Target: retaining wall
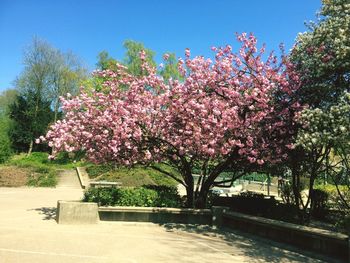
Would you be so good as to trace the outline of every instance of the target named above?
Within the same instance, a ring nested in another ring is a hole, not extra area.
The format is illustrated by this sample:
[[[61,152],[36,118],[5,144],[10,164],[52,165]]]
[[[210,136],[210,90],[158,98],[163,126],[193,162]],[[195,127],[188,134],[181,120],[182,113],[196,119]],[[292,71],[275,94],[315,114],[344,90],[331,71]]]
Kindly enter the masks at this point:
[[[228,207],[213,207],[211,210],[207,209],[188,209],[166,208],[144,207],[99,207],[94,203],[87,203],[63,201],[59,201],[58,206],[57,223],[97,223],[98,219],[102,221],[119,221],[142,222],[150,222],[162,224],[169,223],[198,224],[202,224],[211,225],[228,229],[236,229],[277,241],[287,243],[303,249],[312,251],[339,259],[347,261],[349,256],[349,240],[348,236],[343,234],[315,228],[308,227],[270,219],[248,215],[230,211]]]
[[[144,207],[99,207],[99,214],[100,220],[105,221],[123,221],[142,222],[165,223],[173,223],[196,224],[205,224],[212,225],[212,215],[211,210],[207,209],[188,209],[166,208]]]
[[[265,218],[252,216],[231,211],[227,211],[222,214],[222,225],[227,228],[237,229],[277,241],[286,243],[308,250],[323,254],[347,261],[349,254],[349,243],[348,236],[340,233],[304,226],[289,223]]]

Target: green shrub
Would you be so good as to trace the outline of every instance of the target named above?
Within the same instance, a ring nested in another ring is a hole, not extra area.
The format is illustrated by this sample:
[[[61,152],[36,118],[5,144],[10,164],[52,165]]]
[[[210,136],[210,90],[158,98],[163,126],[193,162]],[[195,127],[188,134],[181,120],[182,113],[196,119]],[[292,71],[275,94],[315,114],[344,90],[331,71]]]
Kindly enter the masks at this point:
[[[147,187],[129,188],[91,188],[85,191],[83,201],[86,202],[99,202],[103,206],[130,206],[153,207],[181,207],[181,200],[176,188],[172,187],[160,186],[145,186]]]
[[[0,163],[4,163],[5,162],[9,159],[12,154],[12,151],[10,146],[10,142],[6,136],[3,136],[1,133],[0,135]]]
[[[263,194],[256,193],[247,191],[240,194],[236,196],[228,197],[213,197],[213,205],[229,206],[232,209],[236,211],[241,212],[258,215],[262,215],[269,212],[270,208],[276,204],[275,199],[268,198],[270,199],[265,198]]]
[[[280,194],[283,202],[286,204],[290,205],[295,204],[295,198],[292,185],[291,182],[284,182],[281,187],[280,190]],[[305,177],[300,177],[299,193],[300,192],[309,188],[309,179]]]
[[[57,177],[55,172],[51,171],[44,174],[34,174],[28,179],[27,184],[28,186],[39,187],[55,187],[57,184]]]
[[[327,193],[329,198],[328,199],[327,204],[329,208],[341,211],[346,211],[347,207],[343,200],[340,197],[337,190],[335,185],[329,184],[325,185],[317,185],[315,188],[323,191]],[[348,186],[344,185],[339,185],[339,190],[344,198],[346,203],[350,204],[350,192]]]
[[[336,228],[340,231],[346,234],[348,234],[350,231],[350,211],[346,211],[343,215],[337,217],[337,219],[335,223]]]
[[[179,207],[181,203],[181,199],[178,192],[176,187],[172,187],[163,185],[150,185],[144,187],[149,190],[154,190],[157,194],[157,198],[155,199],[154,206],[157,207]]]
[[[311,213],[314,217],[322,219],[325,218],[325,217],[327,213],[327,205],[329,194],[325,191],[321,189],[314,189],[311,196]]]
[[[297,211],[294,205],[288,204],[284,204],[279,202],[272,197],[267,198],[262,194],[247,191],[236,196],[228,197],[220,197],[222,196],[213,197],[212,205],[217,206],[225,206],[230,207],[231,210],[243,213],[275,219],[295,223],[297,220]]]
[[[290,205],[294,204],[295,200],[293,191],[292,186],[292,185],[288,183],[284,183],[281,187],[280,189],[280,193],[282,200],[285,204],[289,204]]]

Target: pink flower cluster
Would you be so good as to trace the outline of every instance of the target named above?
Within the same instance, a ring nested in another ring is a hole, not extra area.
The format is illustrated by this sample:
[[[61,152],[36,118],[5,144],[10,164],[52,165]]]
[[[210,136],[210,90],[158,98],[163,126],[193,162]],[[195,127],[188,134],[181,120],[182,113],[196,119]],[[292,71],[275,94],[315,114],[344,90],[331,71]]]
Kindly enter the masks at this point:
[[[167,160],[172,162],[185,157],[200,161],[204,160],[221,161],[234,154],[240,159],[261,165],[267,162],[277,162],[285,157],[286,148],[290,145],[295,112],[300,111],[300,106],[292,102],[290,98],[297,85],[290,84],[293,77],[286,67],[277,66],[276,59],[271,55],[263,62],[263,49],[257,51],[255,36],[243,34],[237,37],[242,45],[238,54],[232,52],[231,46],[211,48],[215,53],[215,61],[201,57],[190,58],[190,50],[186,49],[185,60],[179,60],[179,71],[184,77],[184,81],[173,80],[165,81],[145,62],[143,66],[149,74],[145,76],[131,76],[121,64],[116,71],[103,71],[94,73],[106,78],[102,91],[86,92],[82,91],[77,97],[62,100],[66,118],[52,125],[45,139],[55,152],[64,151],[70,152],[84,150],[91,161],[98,162],[112,162],[129,164]],[[141,52],[140,57],[145,61],[145,54]]]

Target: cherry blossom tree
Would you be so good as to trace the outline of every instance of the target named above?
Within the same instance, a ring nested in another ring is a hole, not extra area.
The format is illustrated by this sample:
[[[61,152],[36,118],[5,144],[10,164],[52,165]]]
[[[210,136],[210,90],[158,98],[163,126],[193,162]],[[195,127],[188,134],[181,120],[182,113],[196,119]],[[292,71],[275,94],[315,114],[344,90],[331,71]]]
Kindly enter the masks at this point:
[[[64,151],[71,152],[83,150],[91,161],[98,163],[110,162],[130,166],[136,164],[146,164],[170,177],[186,187],[187,195],[187,207],[204,207],[210,188],[221,173],[227,169],[236,169],[243,164],[257,166],[279,162],[288,157],[286,153],[294,135],[294,116],[300,109],[300,105],[292,99],[298,83],[298,78],[287,65],[278,64],[276,57],[272,54],[264,60],[265,47],[258,50],[256,46],[257,40],[253,35],[236,35],[241,47],[238,53],[234,53],[229,45],[212,49],[215,54],[215,61],[200,56],[191,58],[189,48],[185,52],[185,60],[180,59],[178,65],[183,81],[171,79],[166,81],[156,73],[155,68],[143,63],[142,70],[148,73],[140,76],[130,75],[124,66],[118,65],[115,71],[106,70],[94,73],[107,79],[99,91],[85,92],[83,88],[80,95],[69,99],[62,99],[66,118],[53,124],[45,138],[41,137],[42,142],[47,140],[49,145],[54,148],[55,152]],[[194,192],[193,166],[201,167],[200,187]],[[174,174],[164,166],[175,168],[181,176]],[[140,52],[140,58],[145,61],[145,52]],[[158,167],[156,163],[164,163]]]

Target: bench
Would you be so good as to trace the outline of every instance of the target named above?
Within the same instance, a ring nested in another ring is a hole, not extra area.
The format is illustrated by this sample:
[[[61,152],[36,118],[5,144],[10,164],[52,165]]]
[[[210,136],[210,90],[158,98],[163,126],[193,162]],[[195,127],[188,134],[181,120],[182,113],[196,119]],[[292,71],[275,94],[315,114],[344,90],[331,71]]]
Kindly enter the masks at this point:
[[[122,183],[120,182],[114,182],[102,181],[98,181],[96,182],[90,182],[90,187],[95,188],[101,188],[118,187],[122,185]]]

